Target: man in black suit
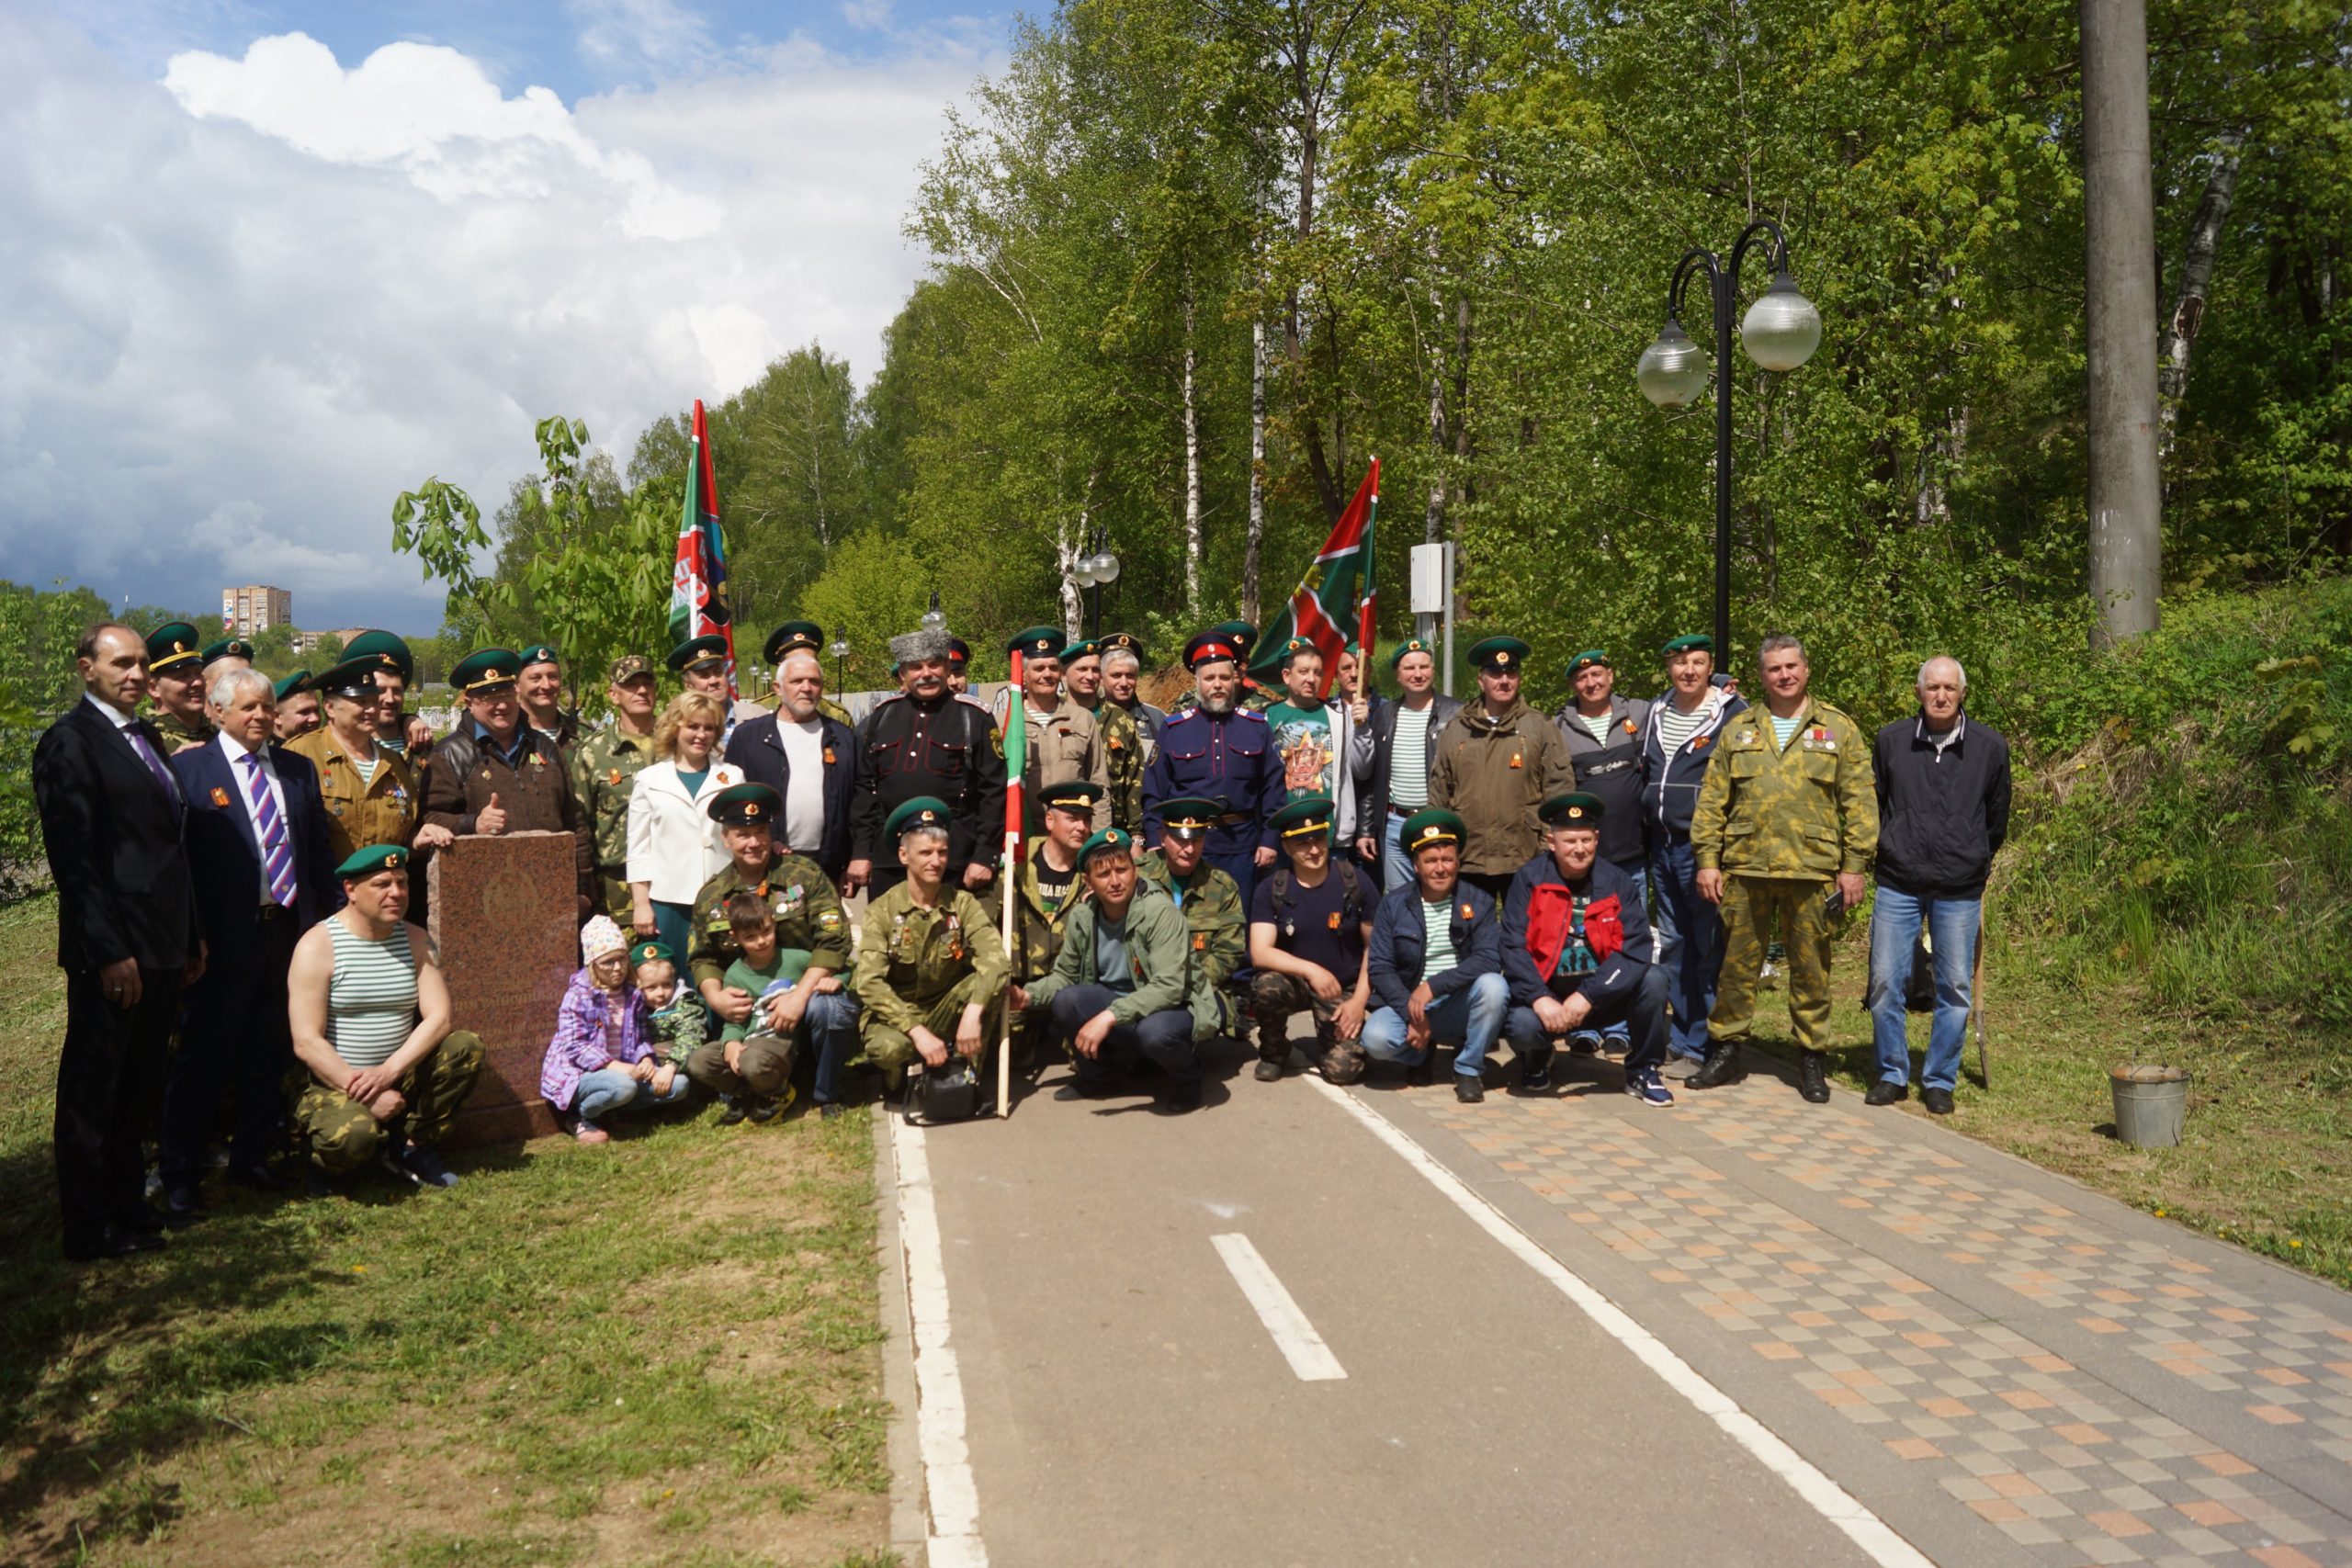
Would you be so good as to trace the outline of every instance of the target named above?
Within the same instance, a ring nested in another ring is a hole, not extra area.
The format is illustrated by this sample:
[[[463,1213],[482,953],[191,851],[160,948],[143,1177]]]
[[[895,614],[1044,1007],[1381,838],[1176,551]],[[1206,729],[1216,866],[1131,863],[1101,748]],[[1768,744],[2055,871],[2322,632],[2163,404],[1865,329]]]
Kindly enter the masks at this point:
[[[209,951],[206,974],[189,988],[179,1045],[166,1082],[162,1118],[161,1166],[166,1221],[187,1224],[203,1216],[200,1189],[209,1134],[224,1095],[234,1104],[229,1177],[242,1186],[274,1191],[283,1183],[267,1164],[282,1133],[282,1081],[292,1061],[287,993],[287,975],[299,936],[337,904],[322,797],[313,764],[274,742],[275,696],[269,679],[247,667],[216,671],[207,697],[215,740],[169,759],[187,802],[184,841]]]
[[[852,795],[857,766],[855,736],[848,725],[822,711],[823,673],[816,655],[804,647],[783,651],[775,678],[776,711],[738,724],[725,749],[725,760],[741,769],[747,780],[775,788],[785,806],[775,833],[778,846],[813,860],[839,888],[850,862]]]
[[[167,1042],[183,987],[203,973],[204,944],[182,840],[184,795],[164,759],[163,739],[134,712],[148,690],[147,649],[137,632],[102,622],[85,632],[75,650],[86,696],[41,735],[33,758],[33,780],[49,864],[58,891],[59,963],[67,974],[67,1023],[57,1085],[54,1137],[64,1255],[75,1261],[121,1256],[162,1246],[161,1217],[143,1200],[141,1145],[165,1076]]]

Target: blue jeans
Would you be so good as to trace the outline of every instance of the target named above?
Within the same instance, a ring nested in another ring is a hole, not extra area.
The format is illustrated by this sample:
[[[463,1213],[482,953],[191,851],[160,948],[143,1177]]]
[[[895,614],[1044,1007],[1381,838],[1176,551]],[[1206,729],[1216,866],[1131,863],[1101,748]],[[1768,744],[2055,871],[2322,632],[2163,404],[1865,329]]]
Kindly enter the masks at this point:
[[[859,1003],[844,979],[843,990],[810,996],[800,1025],[807,1043],[815,1051],[816,1060],[813,1097],[819,1106],[836,1102],[839,1097],[838,1079],[842,1067],[860,1047],[858,1025]]]
[[[1463,1076],[1480,1077],[1486,1058],[1501,1030],[1509,1001],[1509,984],[1499,973],[1478,976],[1469,987],[1430,1002],[1426,1010],[1432,1044],[1450,1043],[1459,1046],[1453,1071]],[[1361,1043],[1371,1058],[1419,1066],[1430,1054],[1408,1045],[1408,1021],[1406,1014],[1384,1006],[1370,1012],[1364,1023]]]
[[[1405,818],[1386,810],[1384,815],[1382,862],[1384,886],[1387,888],[1400,887],[1411,882],[1415,874],[1412,860],[1403,851],[1401,843],[1401,827]]]
[[[1160,1066],[1176,1085],[1198,1085],[1203,1077],[1190,1011],[1182,1008],[1161,1010],[1133,1021],[1113,1024],[1093,1058],[1075,1051],[1074,1037],[1088,1021],[1113,1006],[1117,997],[1106,987],[1094,983],[1064,987],[1048,1004],[1052,1029],[1057,1040],[1069,1049],[1076,1078],[1084,1085],[1105,1085],[1114,1081],[1122,1072],[1148,1060]]]
[[[1657,942],[1656,964],[1666,972],[1671,1017],[1668,1047],[1674,1055],[1696,1060],[1704,1057],[1708,1047],[1708,1021],[1713,1006],[1724,953],[1724,933],[1719,908],[1699,897],[1695,885],[1696,865],[1690,843],[1663,842],[1652,850],[1647,882],[1657,891],[1652,923]]]
[[[586,1074],[577,1081],[571,1108],[582,1124],[595,1125],[610,1112],[634,1106],[646,1108],[682,1101],[692,1088],[683,1069],[674,1074],[668,1094],[656,1095],[650,1084],[639,1081],[627,1068],[616,1066]]]
[[[1592,1008],[1585,1022],[1600,1031],[1621,1022],[1629,1026],[1630,1042],[1623,1066],[1627,1073],[1657,1069],[1664,1060],[1668,1048],[1666,1012],[1670,984],[1661,965],[1634,964],[1640,974],[1632,987]],[[1559,1043],[1559,1038],[1549,1034],[1532,1006],[1514,1006],[1508,1013],[1504,1031],[1516,1055],[1522,1056],[1547,1050]]]
[[[1871,964],[1868,1004],[1873,1018],[1875,1050],[1882,1081],[1906,1085],[1910,1067],[1904,993],[1910,972],[1913,952],[1924,922],[1930,937],[1936,996],[1928,1048],[1920,1078],[1922,1088],[1955,1089],[1972,1007],[1971,981],[1981,913],[1981,900],[1912,895],[1881,885],[1876,887],[1871,931]]]

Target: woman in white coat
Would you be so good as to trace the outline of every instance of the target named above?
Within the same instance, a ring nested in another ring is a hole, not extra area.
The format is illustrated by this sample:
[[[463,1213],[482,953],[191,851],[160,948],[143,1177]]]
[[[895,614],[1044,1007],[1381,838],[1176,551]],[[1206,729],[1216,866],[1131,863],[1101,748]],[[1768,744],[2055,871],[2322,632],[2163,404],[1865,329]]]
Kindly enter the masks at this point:
[[[688,691],[673,699],[656,722],[653,750],[660,759],[636,774],[628,810],[627,876],[632,896],[634,926],[639,936],[657,937],[682,956],[692,947],[691,910],[702,886],[729,862],[718,828],[700,803],[711,794],[744,781],[741,769],[716,757],[716,748],[728,718],[723,701],[708,694]]]

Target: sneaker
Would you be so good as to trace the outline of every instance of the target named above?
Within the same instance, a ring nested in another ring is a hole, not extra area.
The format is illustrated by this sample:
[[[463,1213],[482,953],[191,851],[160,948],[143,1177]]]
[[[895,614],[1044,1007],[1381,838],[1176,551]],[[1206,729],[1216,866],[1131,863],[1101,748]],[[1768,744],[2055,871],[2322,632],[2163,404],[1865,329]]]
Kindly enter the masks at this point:
[[[601,1145],[609,1142],[609,1133],[583,1120],[574,1129],[575,1141],[583,1145]]]
[[[724,1127],[732,1127],[744,1123],[748,1114],[744,1102],[741,1099],[730,1097],[722,1100],[722,1109],[716,1124]]]
[[[412,1179],[423,1187],[450,1189],[459,1184],[459,1178],[448,1169],[433,1148],[411,1145],[404,1147],[398,1156],[400,1164]]]
[[[1549,1090],[1553,1087],[1550,1070],[1553,1052],[1548,1046],[1528,1053],[1523,1059],[1521,1088],[1527,1092],[1542,1092]]]
[[[797,1088],[787,1083],[779,1094],[774,1097],[754,1100],[745,1113],[752,1124],[763,1126],[775,1122],[797,1101]]]
[[[1864,1096],[1865,1106],[1879,1107],[1904,1101],[1908,1098],[1909,1087],[1907,1082],[1893,1082],[1883,1079],[1873,1083]]]
[[[1948,1116],[1953,1113],[1955,1107],[1953,1094],[1951,1089],[1939,1088],[1928,1088],[1923,1089],[1921,1097],[1924,1108],[1931,1114],[1939,1116]]]
[[[1674,1102],[1674,1096],[1666,1087],[1659,1074],[1655,1069],[1627,1073],[1625,1092],[1650,1106],[1671,1106]]]
[[[1600,1055],[1601,1049],[1601,1036],[1596,1032],[1578,1032],[1569,1034],[1566,1043],[1570,1055],[1577,1057],[1590,1057]]]
[[[1486,1096],[1481,1076],[1457,1073],[1454,1081],[1454,1090],[1457,1100],[1463,1103],[1480,1103]]]
[[[1806,1050],[1800,1053],[1799,1085],[1802,1098],[1810,1103],[1820,1104],[1829,1102],[1830,1091],[1826,1074],[1826,1052]]]

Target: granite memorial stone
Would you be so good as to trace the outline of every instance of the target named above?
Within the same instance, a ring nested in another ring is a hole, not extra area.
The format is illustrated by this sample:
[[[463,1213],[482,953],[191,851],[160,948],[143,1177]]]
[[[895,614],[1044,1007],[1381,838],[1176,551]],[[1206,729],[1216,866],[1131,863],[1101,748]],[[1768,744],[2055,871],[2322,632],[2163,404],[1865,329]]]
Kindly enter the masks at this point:
[[[553,1131],[553,1113],[538,1094],[539,1067],[570,977],[578,966],[577,889],[572,834],[540,831],[459,838],[433,856],[428,868],[430,931],[437,947],[452,1005],[453,1027],[476,1032],[484,1044],[486,1068],[458,1122],[454,1141],[474,1143],[519,1140]]]

